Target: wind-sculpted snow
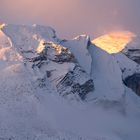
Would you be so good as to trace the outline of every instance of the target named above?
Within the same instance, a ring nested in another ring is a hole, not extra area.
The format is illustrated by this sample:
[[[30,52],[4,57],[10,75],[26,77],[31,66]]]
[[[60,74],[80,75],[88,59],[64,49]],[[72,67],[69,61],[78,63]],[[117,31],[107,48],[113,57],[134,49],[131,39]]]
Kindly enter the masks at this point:
[[[5,140],[133,140],[139,140],[140,136],[139,132],[140,128],[139,124],[140,120],[140,101],[139,97],[123,84],[123,80],[128,77],[139,71],[139,67],[137,63],[133,61],[121,53],[115,55],[111,55],[98,48],[91,43],[89,37],[83,35],[71,40],[61,40],[56,36],[55,32],[51,27],[47,27],[36,25],[31,26],[19,25],[5,25],[1,27],[0,34],[0,139]]]

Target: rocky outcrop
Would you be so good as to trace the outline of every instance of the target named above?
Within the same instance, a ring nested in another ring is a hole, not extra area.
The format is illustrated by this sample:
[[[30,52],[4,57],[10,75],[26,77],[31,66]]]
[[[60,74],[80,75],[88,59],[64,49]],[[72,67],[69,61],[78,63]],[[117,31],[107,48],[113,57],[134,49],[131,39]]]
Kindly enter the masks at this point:
[[[94,89],[94,85],[93,80],[89,78],[85,71],[80,68],[79,66],[75,66],[75,69],[74,67],[73,71],[68,72],[62,80],[58,83],[57,88],[59,93],[64,96],[72,94],[75,95],[78,94],[83,101],[86,97],[86,96],[88,93],[93,91]],[[83,82],[82,80],[83,77]]]
[[[78,83],[73,85],[72,87],[72,91],[71,91],[73,94],[78,93],[81,98],[81,99],[85,99],[85,98],[88,93],[93,91],[94,89],[94,87],[93,80],[91,79],[85,82],[85,83],[81,85]]]
[[[139,96],[140,96],[140,73],[136,73],[131,76],[127,77],[124,81],[125,85],[130,88]]]
[[[126,53],[125,51],[124,53],[127,57],[131,59],[137,63],[140,64],[140,49],[128,49]]]
[[[47,42],[41,41],[38,47],[36,52],[37,54],[35,57],[31,58],[27,58],[26,60],[34,64],[31,67],[35,69],[36,67],[44,71],[46,78],[48,78],[56,88],[58,92],[60,95],[65,97],[70,96],[75,98],[80,97],[83,101],[86,97],[86,95],[94,90],[94,85],[93,81],[83,68],[81,67],[74,56],[69,50],[69,49],[61,45],[53,43],[54,42]],[[43,79],[39,79],[40,83],[39,86],[42,87],[42,85],[45,85],[45,78],[41,78]],[[65,68],[66,66],[67,68],[66,70]]]
[[[140,37],[134,37],[131,42],[126,45],[126,47],[122,50],[122,54],[123,53],[129,58],[134,61],[138,64],[140,64]]]
[[[35,58],[35,59],[40,60],[38,59],[42,60],[46,60],[48,59],[55,62],[59,63],[70,62],[74,62],[75,60],[74,56],[69,50],[69,49],[62,46],[54,43],[52,42],[42,42],[41,40],[40,45],[37,49],[37,53],[39,56]],[[34,61],[36,60],[32,60]]]

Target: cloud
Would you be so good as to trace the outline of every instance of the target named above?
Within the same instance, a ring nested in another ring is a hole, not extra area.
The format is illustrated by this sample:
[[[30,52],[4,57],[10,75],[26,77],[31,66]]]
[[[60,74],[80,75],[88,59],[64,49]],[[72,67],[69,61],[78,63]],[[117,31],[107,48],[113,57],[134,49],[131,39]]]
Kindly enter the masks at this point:
[[[54,27],[61,36],[73,37],[79,34],[88,34],[92,36],[96,36],[104,32],[112,30],[119,30],[123,29],[130,30],[134,32],[140,33],[139,27],[140,23],[140,8],[139,10],[140,0],[0,0],[0,21],[11,23],[22,24],[32,24],[36,23],[39,24],[48,25]]]

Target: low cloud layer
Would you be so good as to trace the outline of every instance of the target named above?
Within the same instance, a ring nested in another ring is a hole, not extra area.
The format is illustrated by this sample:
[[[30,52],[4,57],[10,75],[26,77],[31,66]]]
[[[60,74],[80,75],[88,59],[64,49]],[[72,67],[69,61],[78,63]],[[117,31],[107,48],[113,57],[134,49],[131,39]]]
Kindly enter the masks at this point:
[[[129,30],[138,34],[140,34],[140,0],[0,0],[0,22],[14,23],[19,24],[34,24],[34,23],[52,26],[57,31],[60,36],[70,38],[80,34],[87,34],[93,37],[97,36],[106,32],[113,30]]]

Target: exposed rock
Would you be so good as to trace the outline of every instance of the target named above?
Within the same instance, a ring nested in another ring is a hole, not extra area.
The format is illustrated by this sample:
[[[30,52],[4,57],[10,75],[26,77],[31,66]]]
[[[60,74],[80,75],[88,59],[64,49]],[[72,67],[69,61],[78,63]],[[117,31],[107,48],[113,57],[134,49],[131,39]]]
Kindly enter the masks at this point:
[[[140,95],[140,74],[138,73],[136,73],[131,76],[127,77],[124,81],[125,85],[132,89],[139,97]]]
[[[38,48],[37,47],[37,52],[39,55],[38,57],[34,58],[33,62],[34,61],[38,61],[40,58],[40,60],[44,60],[48,59],[55,62],[60,63],[67,62],[71,62],[75,61],[75,59],[73,55],[68,49],[69,48],[66,48],[60,45],[56,44],[52,42],[40,42],[40,44]]]
[[[92,81],[91,79],[85,82],[85,83],[81,85],[78,83],[73,85],[72,87],[72,91],[71,92],[75,94],[76,93],[78,93],[81,98],[81,99],[85,99],[85,98],[88,93],[93,91],[94,89],[93,79]]]
[[[84,100],[86,96],[88,93],[93,91],[94,89],[94,84],[92,79],[90,79],[90,78],[86,73],[86,72],[82,70],[79,66],[76,66],[73,71],[68,72],[62,80],[58,83],[57,88],[59,93],[63,96],[65,96],[71,94],[75,95],[79,95],[82,100]],[[82,80],[83,78],[83,82]]]
[[[134,37],[131,42],[126,45],[126,46],[122,51],[127,57],[139,64],[140,64],[140,37]]]
[[[69,49],[61,45],[50,42],[41,41],[37,49],[35,57],[30,58],[26,59],[28,61],[32,63],[33,63],[32,68],[35,69],[36,67],[40,69],[43,67],[46,69],[44,75],[55,85],[57,90],[60,95],[65,96],[69,95],[76,96],[78,95],[82,100],[84,100],[89,92],[92,92],[94,89],[94,84],[90,77],[86,72],[79,64],[74,56],[69,50]],[[44,87],[45,85],[45,78],[37,80],[39,81],[39,87]],[[63,68],[65,68],[65,64],[68,69],[64,72]],[[71,65],[73,65],[73,68],[71,68]],[[51,68],[52,66],[53,63],[53,68]],[[57,74],[57,75],[55,74],[56,72]]]
[[[125,55],[129,58],[136,62],[136,63],[140,64],[140,49],[128,49],[126,53],[125,51]]]

